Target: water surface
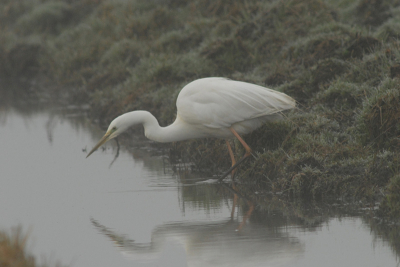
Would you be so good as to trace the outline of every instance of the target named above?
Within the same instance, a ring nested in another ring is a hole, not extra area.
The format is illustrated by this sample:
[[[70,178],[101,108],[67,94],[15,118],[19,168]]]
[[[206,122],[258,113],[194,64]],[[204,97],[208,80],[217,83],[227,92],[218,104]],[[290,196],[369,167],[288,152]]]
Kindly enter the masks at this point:
[[[239,198],[235,206],[232,192],[216,184],[202,182],[208,178],[183,179],[172,171],[164,156],[155,156],[144,150],[121,149],[119,156],[112,165],[116,151],[114,143],[110,143],[105,150],[101,149],[85,160],[86,154],[104,133],[90,125],[76,107],[54,108],[27,105],[22,107],[5,107],[0,110],[0,166],[1,170],[0,205],[0,229],[7,229],[20,224],[25,229],[31,228],[31,249],[36,256],[45,255],[71,266],[260,266],[397,266],[398,260],[389,244],[373,232],[362,217],[352,214],[344,214],[312,218],[308,222],[302,216],[261,208],[255,203],[253,213],[251,205],[247,200]]]

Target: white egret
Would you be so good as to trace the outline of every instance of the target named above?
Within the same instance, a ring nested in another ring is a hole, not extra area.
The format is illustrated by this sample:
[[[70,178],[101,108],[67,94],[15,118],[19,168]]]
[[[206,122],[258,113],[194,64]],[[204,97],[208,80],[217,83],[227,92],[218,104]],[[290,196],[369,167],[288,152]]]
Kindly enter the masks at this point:
[[[254,84],[222,78],[213,77],[195,80],[184,87],[179,94],[176,102],[177,112],[175,121],[167,127],[161,127],[156,119],[150,112],[138,110],[126,113],[114,119],[109,126],[104,136],[89,153],[87,158],[104,143],[114,138],[132,126],[139,124],[143,125],[146,137],[157,142],[170,142],[209,137],[222,138],[237,138],[245,148],[246,152],[242,159],[236,163],[230,144],[226,141],[232,162],[232,167],[226,174],[231,171],[246,158],[250,155],[252,150],[240,136],[248,133],[258,128],[267,121],[279,118],[282,111],[295,108],[296,104],[295,100],[286,94]]]

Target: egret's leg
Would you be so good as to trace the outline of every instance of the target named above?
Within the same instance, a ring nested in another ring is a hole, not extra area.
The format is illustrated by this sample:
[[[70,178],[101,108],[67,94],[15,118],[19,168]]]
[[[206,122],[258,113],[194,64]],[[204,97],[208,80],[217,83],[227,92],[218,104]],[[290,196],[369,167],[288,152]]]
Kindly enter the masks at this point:
[[[246,151],[245,155],[243,156],[246,157],[247,157],[251,155],[252,150],[247,144],[241,137],[233,128],[229,128],[230,130],[241,143],[244,147]]]
[[[233,128],[229,128],[233,134],[234,134],[244,147],[246,151],[245,155],[228,170],[218,179],[219,182],[223,180],[229,173],[235,169],[246,159],[251,155],[252,150],[247,144]]]
[[[230,144],[228,140],[226,140],[227,147],[228,149],[232,164],[231,166],[234,166],[236,163],[235,157],[234,156],[233,151]],[[231,176],[233,181],[235,170],[235,169],[231,171]]]

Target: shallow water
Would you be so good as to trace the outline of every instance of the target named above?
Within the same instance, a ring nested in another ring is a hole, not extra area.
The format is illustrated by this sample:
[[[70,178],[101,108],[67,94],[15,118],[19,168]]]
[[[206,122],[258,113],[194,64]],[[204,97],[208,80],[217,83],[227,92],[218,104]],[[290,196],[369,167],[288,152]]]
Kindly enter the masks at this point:
[[[250,216],[251,205],[240,198],[232,217],[233,194],[216,184],[201,181],[206,179],[186,179],[175,174],[162,156],[151,156],[152,152],[122,148],[116,161],[110,166],[116,153],[114,142],[106,145],[107,149],[98,151],[86,160],[86,154],[104,133],[89,125],[73,106],[62,109],[30,107],[17,108],[8,107],[0,110],[0,167],[1,171],[0,204],[0,228],[4,230],[19,225],[30,230],[31,242],[29,247],[37,257],[43,255],[72,266],[281,266],[397,266],[398,260],[390,245],[371,230],[361,216],[344,214],[312,218],[314,223],[290,219],[294,216],[271,210],[260,210],[257,206]]]

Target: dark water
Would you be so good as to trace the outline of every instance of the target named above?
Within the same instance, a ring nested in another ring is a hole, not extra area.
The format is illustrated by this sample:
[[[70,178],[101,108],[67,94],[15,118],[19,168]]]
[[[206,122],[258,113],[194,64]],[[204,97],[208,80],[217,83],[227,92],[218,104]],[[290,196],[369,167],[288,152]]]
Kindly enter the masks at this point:
[[[29,247],[36,256],[46,255],[72,266],[270,266],[398,266],[398,259],[390,245],[374,232],[361,216],[347,214],[311,217],[307,222],[303,216],[289,215],[260,207],[255,203],[255,210],[251,213],[251,204],[240,198],[234,206],[233,193],[203,179],[186,179],[174,173],[163,156],[152,156],[150,151],[121,149],[118,159],[110,166],[117,151],[113,142],[103,151],[99,150],[86,160],[85,155],[104,133],[89,124],[75,107],[57,108],[22,107],[17,108],[8,106],[0,109],[0,182],[0,228],[4,230],[20,224],[25,229],[31,228],[31,237]]]

